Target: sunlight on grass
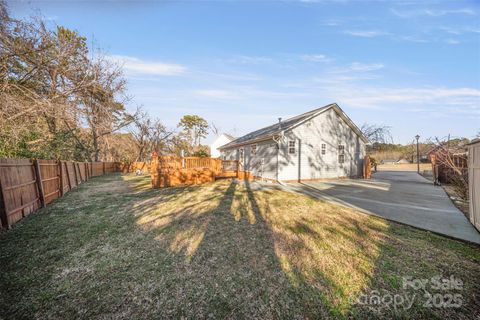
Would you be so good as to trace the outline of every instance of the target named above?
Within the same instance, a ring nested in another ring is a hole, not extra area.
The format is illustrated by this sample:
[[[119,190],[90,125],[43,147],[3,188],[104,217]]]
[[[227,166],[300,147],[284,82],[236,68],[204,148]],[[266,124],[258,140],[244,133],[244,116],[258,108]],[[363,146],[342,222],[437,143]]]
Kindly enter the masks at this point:
[[[384,221],[303,196],[277,190],[252,191],[242,183],[234,184],[233,192],[226,192],[232,182],[225,181],[199,186],[155,190],[153,197],[139,202],[132,208],[138,210],[137,223],[144,229],[158,231],[156,240],[167,245],[174,254],[182,253],[188,261],[192,259],[205,237],[206,230],[214,224],[217,232],[224,232],[226,237],[231,224],[244,222],[253,226],[261,221],[272,233],[274,251],[280,266],[292,285],[299,290],[308,289],[329,305],[333,314],[344,314],[348,311],[350,298],[369,286],[379,252],[379,244],[382,240],[382,234],[388,227]],[[220,219],[215,213],[223,215],[231,215],[231,220],[221,224],[211,219]],[[213,246],[221,244],[212,243],[203,245]]]
[[[219,205],[220,195],[215,184],[211,184],[200,189],[195,186],[184,188],[173,188],[153,190],[153,197],[140,201],[132,207],[137,216],[137,224],[146,230],[156,229],[158,231],[162,231],[154,238],[158,241],[163,243],[167,242],[171,251],[176,254],[183,253],[187,260],[191,259],[203,239],[205,231],[211,217],[209,213]]]
[[[256,193],[256,200],[261,208],[265,206],[269,209],[261,213],[265,220],[269,221],[274,234],[275,250],[285,274],[295,286],[309,286],[321,291],[324,298],[332,308],[332,312],[344,314],[348,311],[350,298],[369,286],[370,280],[373,275],[376,261],[380,253],[379,244],[381,237],[379,233],[387,230],[387,224],[380,221],[371,221],[370,217],[318,201],[313,201],[306,197],[292,194],[282,191],[268,192],[270,191]],[[369,227],[371,223],[375,224],[375,228]]]
[[[271,186],[264,190],[254,183],[223,181],[197,186],[160,189],[151,189],[149,177],[108,175],[90,180],[35,214],[24,219],[8,232],[0,232],[0,293],[0,309],[7,318],[139,318],[232,318],[265,319],[364,318],[475,318],[480,307],[475,299],[480,275],[480,251],[477,247],[369,216],[304,196],[285,192]],[[465,281],[463,309],[425,309],[421,299],[409,310],[382,309],[381,314],[366,306],[350,303],[357,294],[374,290],[404,294],[400,278],[405,275],[426,278],[436,275],[453,275]]]

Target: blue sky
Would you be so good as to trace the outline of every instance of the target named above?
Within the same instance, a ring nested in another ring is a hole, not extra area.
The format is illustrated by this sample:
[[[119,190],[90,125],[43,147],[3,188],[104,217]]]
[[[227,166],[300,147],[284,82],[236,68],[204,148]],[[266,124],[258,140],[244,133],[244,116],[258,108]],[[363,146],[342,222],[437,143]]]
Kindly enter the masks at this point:
[[[391,126],[395,143],[408,143],[418,133],[424,138],[443,137],[448,134],[473,138],[480,130],[480,2],[476,1],[310,1],[184,1],[180,2],[88,1],[8,1],[12,15],[26,18],[39,10],[43,16],[54,23],[69,27],[88,37],[93,37],[111,59],[121,62],[124,66],[130,94],[133,98],[132,105],[141,105],[151,114],[159,118],[170,128],[174,128],[183,114],[198,114],[224,131],[239,135],[275,122],[278,117],[289,117],[336,101],[359,126],[365,122]]]

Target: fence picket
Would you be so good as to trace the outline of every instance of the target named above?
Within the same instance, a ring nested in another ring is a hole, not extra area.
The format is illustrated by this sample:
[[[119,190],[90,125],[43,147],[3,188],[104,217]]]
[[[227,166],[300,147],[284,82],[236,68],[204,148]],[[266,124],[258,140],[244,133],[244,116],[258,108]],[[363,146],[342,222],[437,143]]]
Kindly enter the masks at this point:
[[[34,162],[34,167],[36,178],[36,182],[38,190],[40,200],[42,208],[43,207],[45,207],[45,194],[43,184],[40,167],[38,159],[35,159]]]
[[[0,159],[0,228],[10,228],[14,223],[33,212],[41,207],[47,206],[50,202],[62,196],[76,186],[83,182],[87,181],[90,176],[101,175],[104,167],[105,173],[117,172],[117,163],[113,162],[84,163],[69,161],[43,160],[15,159]]]

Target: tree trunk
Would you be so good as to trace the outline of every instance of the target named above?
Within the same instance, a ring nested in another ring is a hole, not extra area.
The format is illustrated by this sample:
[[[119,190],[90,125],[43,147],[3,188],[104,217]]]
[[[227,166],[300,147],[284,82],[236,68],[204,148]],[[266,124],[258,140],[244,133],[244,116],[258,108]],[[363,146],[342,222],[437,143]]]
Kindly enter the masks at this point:
[[[99,155],[100,151],[99,144],[99,138],[96,126],[92,126],[92,139],[94,151],[94,159],[95,161],[99,161]]]

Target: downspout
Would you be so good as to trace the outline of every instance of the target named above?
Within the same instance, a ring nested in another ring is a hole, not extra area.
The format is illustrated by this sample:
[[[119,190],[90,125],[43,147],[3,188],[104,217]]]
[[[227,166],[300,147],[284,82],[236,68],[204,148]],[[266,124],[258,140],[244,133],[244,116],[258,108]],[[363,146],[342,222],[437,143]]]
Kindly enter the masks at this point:
[[[275,138],[275,135],[274,137],[274,141],[275,141],[277,146],[276,163],[276,182],[280,184],[284,185],[279,179],[279,161],[280,145],[280,141],[282,138],[282,128],[281,123],[282,119],[280,116],[278,119],[279,133],[280,133],[277,139],[278,139],[278,142]]]

